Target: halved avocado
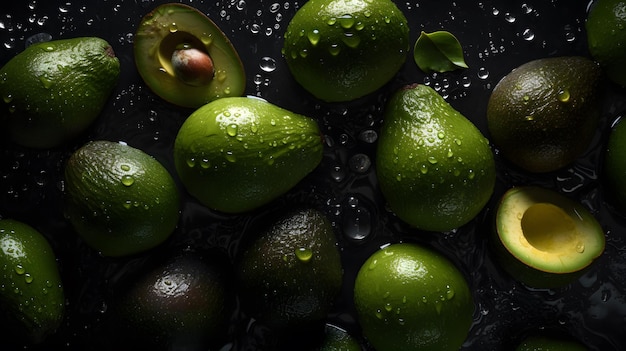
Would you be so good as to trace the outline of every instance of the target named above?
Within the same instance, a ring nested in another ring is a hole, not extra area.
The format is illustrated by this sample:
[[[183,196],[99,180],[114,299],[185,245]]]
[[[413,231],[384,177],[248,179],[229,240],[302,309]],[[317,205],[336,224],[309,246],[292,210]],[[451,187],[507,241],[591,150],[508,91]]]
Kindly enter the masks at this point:
[[[579,277],[585,269],[604,251],[605,237],[601,226],[591,213],[582,205],[555,191],[535,186],[523,186],[509,189],[503,196],[496,213],[494,246],[497,257],[506,271],[517,280],[529,286],[539,288],[552,288],[566,285]]]
[[[166,101],[183,107],[196,108],[221,97],[243,95],[246,82],[244,68],[237,51],[223,32],[205,15],[193,7],[176,3],[170,3],[159,6],[143,18],[136,32],[134,42],[134,55],[137,68],[141,76],[150,89]],[[197,77],[204,75],[208,77],[196,79],[189,77]]]

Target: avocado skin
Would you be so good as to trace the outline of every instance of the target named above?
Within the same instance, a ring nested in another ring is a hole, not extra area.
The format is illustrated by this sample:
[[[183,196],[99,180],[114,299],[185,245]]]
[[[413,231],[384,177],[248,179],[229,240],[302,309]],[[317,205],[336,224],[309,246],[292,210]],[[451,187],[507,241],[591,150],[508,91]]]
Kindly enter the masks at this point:
[[[321,326],[336,299],[342,284],[343,272],[336,240],[332,226],[323,213],[313,209],[299,209],[280,217],[266,229],[244,243],[236,265],[236,276],[244,311],[272,329],[277,330],[297,329],[304,327]],[[297,257],[300,249],[310,250],[310,259],[302,260]]]
[[[488,101],[487,113],[488,127],[492,141],[505,157],[516,166],[534,173],[550,172],[561,168],[571,163],[587,149],[595,133],[601,111],[600,85],[602,81],[602,72],[599,65],[587,58],[578,56],[535,59],[518,67],[505,76],[495,87]],[[558,100],[561,92],[567,92],[568,96],[567,101]]]
[[[8,135],[16,143],[29,148],[43,149],[56,147],[76,137],[90,126],[99,115],[118,80],[120,72],[120,62],[114,55],[111,45],[103,39],[96,37],[80,37],[33,44],[7,62],[0,70],[0,122],[8,131]]]
[[[65,296],[56,257],[48,241],[42,234],[32,227],[22,222],[10,219],[1,219],[0,224],[0,275],[1,279],[0,296],[0,318],[3,322],[3,328],[0,334],[7,338],[28,344],[40,344],[57,331],[60,326],[65,314]]]
[[[262,99],[250,97],[226,97],[211,102],[193,112],[180,128],[174,144],[174,159],[177,172],[187,191],[204,205],[212,209],[226,213],[242,213],[256,209],[272,201],[290,190],[318,166],[322,159],[323,151],[322,135],[314,119],[286,110]]]
[[[78,235],[90,246],[104,256],[124,256],[136,254],[151,249],[165,241],[175,231],[180,215],[180,198],[177,186],[167,169],[157,160],[142,151],[127,144],[102,140],[96,140],[87,143],[73,153],[68,160],[64,172],[66,184],[64,202],[65,215]],[[129,175],[135,180],[131,186],[122,185],[122,179]],[[128,167],[130,171],[125,171],[123,167]]]
[[[183,252],[157,261],[149,265],[146,270],[135,275],[122,284],[120,298],[113,309],[113,316],[108,322],[109,332],[121,334],[121,338],[112,342],[115,347],[127,348],[130,344],[140,348],[149,346],[153,350],[206,350],[225,340],[230,316],[234,307],[234,296],[230,279],[232,267],[224,255],[216,251],[211,251],[203,254],[192,252]]]
[[[477,215],[490,198],[495,185],[495,168],[494,157],[488,141],[472,123],[443,99],[433,88],[419,84],[406,86],[395,93],[387,103],[377,149],[376,168],[381,191],[395,214],[411,226],[428,231],[448,231],[464,225]]]

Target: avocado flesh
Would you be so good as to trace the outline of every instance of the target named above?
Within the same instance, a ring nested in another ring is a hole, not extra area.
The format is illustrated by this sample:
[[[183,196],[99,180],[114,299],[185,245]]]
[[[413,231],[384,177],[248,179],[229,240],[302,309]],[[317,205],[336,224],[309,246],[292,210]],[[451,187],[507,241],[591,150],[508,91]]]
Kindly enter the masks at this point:
[[[515,278],[529,285],[539,287],[565,284],[575,278],[603,252],[605,243],[604,232],[595,218],[583,206],[552,190],[531,186],[513,188],[506,192],[502,199],[496,215],[496,227],[498,252],[506,270]]]
[[[208,17],[194,8],[186,5],[172,3],[161,5],[144,17],[135,34],[134,53],[137,68],[141,76],[150,89],[166,101],[183,107],[196,108],[218,98],[229,96],[241,96],[245,89],[245,74],[243,66],[238,54],[228,38],[221,31]],[[208,54],[212,61],[215,71],[213,79],[208,84],[199,86],[187,84],[177,77],[171,61],[173,52],[183,46],[187,46],[195,48]]]

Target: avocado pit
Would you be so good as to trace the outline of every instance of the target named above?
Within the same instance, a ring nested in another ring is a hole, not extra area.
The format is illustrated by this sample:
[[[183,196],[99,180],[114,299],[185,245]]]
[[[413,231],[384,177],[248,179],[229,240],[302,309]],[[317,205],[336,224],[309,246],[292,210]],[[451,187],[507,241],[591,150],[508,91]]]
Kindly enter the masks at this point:
[[[184,45],[182,48],[174,50],[171,57],[172,68],[175,75],[184,83],[193,86],[202,86],[210,83],[214,76],[215,71],[211,57],[205,52],[195,48]]]

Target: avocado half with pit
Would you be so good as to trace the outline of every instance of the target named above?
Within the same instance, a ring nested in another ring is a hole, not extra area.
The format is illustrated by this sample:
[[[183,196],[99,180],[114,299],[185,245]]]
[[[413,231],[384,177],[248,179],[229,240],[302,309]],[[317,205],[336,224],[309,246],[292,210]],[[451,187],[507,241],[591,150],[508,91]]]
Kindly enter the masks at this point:
[[[196,108],[221,97],[243,95],[246,81],[244,67],[236,50],[230,41],[214,22],[201,12],[191,6],[175,3],[169,3],[157,7],[143,18],[136,32],[134,42],[134,56],[137,69],[142,78],[151,90],[166,101],[183,107]]]
[[[604,251],[605,237],[601,226],[591,213],[581,204],[553,190],[535,186],[522,186],[509,189],[503,196],[496,212],[494,247],[496,255],[505,270],[514,278],[530,287],[539,288],[554,288],[566,285],[578,278]]]

